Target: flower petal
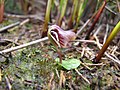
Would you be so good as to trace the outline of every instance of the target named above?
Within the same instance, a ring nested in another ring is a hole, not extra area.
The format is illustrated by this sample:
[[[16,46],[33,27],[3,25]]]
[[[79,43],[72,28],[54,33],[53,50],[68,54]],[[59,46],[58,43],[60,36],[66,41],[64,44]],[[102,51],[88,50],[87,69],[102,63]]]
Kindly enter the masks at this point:
[[[75,40],[76,36],[74,32],[70,31],[65,31],[58,26],[57,25],[54,25],[50,26],[50,27],[48,31],[48,37],[53,45],[59,47],[65,48],[70,46],[69,42],[73,40]]]

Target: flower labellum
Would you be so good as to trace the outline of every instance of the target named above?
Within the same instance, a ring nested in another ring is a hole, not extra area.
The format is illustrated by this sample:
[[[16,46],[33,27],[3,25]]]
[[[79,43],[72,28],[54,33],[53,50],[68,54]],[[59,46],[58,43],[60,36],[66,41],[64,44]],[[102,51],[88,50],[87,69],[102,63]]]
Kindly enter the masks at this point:
[[[75,40],[76,36],[76,34],[74,32],[70,31],[65,31],[58,26],[57,25],[53,25],[49,27],[48,32],[48,37],[53,45],[56,47],[65,48],[70,47],[70,41],[71,41]]]

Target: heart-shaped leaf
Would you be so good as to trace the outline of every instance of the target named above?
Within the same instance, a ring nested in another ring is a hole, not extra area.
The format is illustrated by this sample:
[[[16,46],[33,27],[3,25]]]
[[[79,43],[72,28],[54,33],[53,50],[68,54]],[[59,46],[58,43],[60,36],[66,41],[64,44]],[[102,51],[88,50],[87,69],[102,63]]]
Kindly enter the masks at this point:
[[[61,65],[61,63],[59,63],[59,59],[60,58],[56,58],[56,60],[54,61],[58,62],[58,64],[65,68],[65,69],[69,70],[77,68],[80,64],[80,61],[79,60],[74,58],[66,60],[63,60]]]

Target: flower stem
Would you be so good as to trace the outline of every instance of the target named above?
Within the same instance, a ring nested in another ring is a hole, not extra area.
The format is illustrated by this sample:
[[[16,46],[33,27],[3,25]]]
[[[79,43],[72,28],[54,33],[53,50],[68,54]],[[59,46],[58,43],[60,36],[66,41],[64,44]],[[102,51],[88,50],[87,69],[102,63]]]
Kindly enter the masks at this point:
[[[59,56],[60,62],[62,65],[62,54],[60,50],[60,49],[57,48],[57,52]]]

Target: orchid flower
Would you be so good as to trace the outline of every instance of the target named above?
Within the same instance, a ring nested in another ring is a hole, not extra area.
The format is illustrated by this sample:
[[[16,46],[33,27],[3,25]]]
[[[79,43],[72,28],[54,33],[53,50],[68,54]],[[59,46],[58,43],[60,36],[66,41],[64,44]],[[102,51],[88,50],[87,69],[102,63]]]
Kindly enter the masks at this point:
[[[49,27],[48,32],[48,37],[52,44],[56,47],[65,48],[70,47],[70,41],[71,41],[75,40],[76,36],[76,34],[74,32],[70,31],[64,31],[63,29],[56,25],[53,25]]]

